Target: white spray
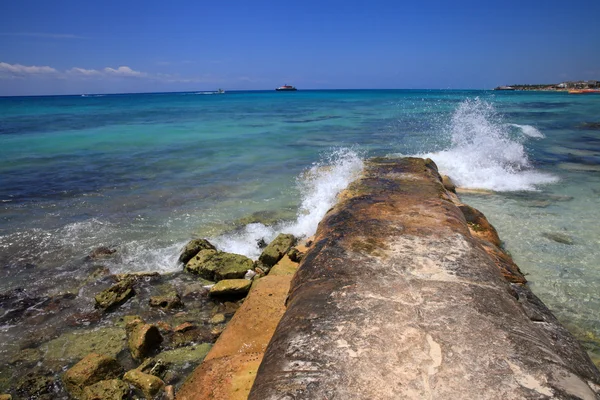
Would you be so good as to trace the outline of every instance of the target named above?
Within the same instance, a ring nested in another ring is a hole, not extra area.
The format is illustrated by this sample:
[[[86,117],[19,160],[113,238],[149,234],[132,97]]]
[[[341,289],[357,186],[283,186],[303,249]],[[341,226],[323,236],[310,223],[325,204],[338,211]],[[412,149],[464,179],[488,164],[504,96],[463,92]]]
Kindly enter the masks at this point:
[[[363,168],[363,161],[356,151],[349,149],[339,149],[326,156],[321,162],[315,164],[306,172],[297,178],[297,185],[302,197],[297,216],[295,221],[273,226],[266,226],[260,223],[247,224],[240,232],[209,239],[221,250],[245,255],[252,258],[257,258],[261,251],[256,243],[261,239],[270,242],[280,233],[290,233],[297,237],[308,237],[314,234],[320,221],[331,207],[336,203],[337,195],[359,176]]]
[[[420,156],[432,158],[440,169],[441,173],[449,175],[460,187],[486,189],[500,191],[535,190],[537,185],[555,182],[559,179],[549,174],[535,171],[531,165],[523,143],[510,136],[510,126],[519,128],[521,133],[528,137],[543,138],[543,134],[535,128],[527,125],[505,124],[494,108],[493,104],[477,99],[463,101],[454,113],[447,130],[451,140],[451,145],[449,149],[434,153],[421,154]]]

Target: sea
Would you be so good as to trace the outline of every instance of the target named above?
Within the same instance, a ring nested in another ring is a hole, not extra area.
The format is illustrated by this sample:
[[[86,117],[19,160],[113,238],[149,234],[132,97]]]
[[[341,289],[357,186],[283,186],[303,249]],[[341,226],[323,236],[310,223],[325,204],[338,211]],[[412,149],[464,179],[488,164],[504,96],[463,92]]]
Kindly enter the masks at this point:
[[[336,201],[337,194],[360,175],[365,159],[375,156],[428,156],[464,190],[460,195],[464,202],[481,210],[498,230],[504,245],[526,276],[532,289],[583,344],[596,363],[600,363],[600,95],[572,95],[562,92],[516,92],[453,90],[300,90],[296,92],[250,91],[164,93],[0,98],[0,300],[22,292],[24,296],[53,296],[79,287],[92,270],[86,256],[102,245],[117,251],[101,263],[115,273],[156,271],[164,274],[183,270],[177,260],[181,248],[192,238],[205,237],[222,250],[257,258],[260,253],[259,240],[271,241],[280,231],[307,238],[315,233],[319,221]],[[26,328],[0,318],[0,360],[15,349]],[[0,312],[5,317],[11,310],[4,307]],[[38,329],[34,320],[26,329]]]

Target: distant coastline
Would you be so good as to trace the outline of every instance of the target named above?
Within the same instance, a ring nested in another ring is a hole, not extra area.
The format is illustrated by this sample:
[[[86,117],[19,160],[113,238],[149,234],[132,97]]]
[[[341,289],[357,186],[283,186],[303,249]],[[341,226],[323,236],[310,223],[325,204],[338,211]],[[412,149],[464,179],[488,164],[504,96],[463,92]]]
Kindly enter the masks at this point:
[[[559,83],[545,84],[516,84],[496,87],[494,90],[498,90],[511,91],[515,90],[524,91],[565,91],[577,89],[600,89],[600,80],[589,80],[587,81],[567,81]]]

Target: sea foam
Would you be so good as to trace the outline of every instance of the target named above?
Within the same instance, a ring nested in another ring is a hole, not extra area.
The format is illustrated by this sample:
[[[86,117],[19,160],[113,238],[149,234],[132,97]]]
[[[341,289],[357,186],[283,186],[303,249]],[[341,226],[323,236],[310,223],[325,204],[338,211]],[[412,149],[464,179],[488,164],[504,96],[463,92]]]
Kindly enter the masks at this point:
[[[221,250],[245,255],[252,258],[257,258],[261,251],[256,243],[261,239],[270,242],[280,233],[290,233],[297,237],[308,237],[315,234],[318,224],[330,208],[335,205],[339,193],[358,177],[363,168],[363,161],[358,152],[352,149],[345,148],[336,150],[324,156],[320,162],[314,164],[296,179],[297,188],[302,198],[297,214],[296,220],[291,222],[283,222],[277,225],[269,226],[259,223],[248,224],[241,230],[234,233],[211,238],[211,242],[215,244]]]
[[[536,171],[531,164],[523,143],[529,138],[543,138],[543,134],[534,127],[528,125],[506,124],[497,112],[493,104],[477,98],[464,100],[454,112],[445,130],[451,141],[449,148],[438,152],[420,154],[419,157],[428,157],[434,160],[442,173],[450,176],[458,186],[466,188],[488,189],[498,191],[536,190],[536,185],[546,184],[555,182],[559,179],[553,175]],[[511,133],[511,127],[518,128],[522,136],[518,137]]]

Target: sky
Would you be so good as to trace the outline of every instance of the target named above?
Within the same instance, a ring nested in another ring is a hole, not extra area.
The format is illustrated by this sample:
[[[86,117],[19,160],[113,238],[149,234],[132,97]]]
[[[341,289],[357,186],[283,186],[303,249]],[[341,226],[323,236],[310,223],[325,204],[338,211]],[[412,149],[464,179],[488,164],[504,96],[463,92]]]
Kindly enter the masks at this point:
[[[567,80],[600,79],[600,0],[507,0],[401,1],[365,0],[207,1],[104,0],[100,1],[42,0],[0,0],[0,96],[64,94],[217,90],[269,90],[286,83],[303,89],[386,88],[488,89],[499,85],[522,83],[556,83]]]

